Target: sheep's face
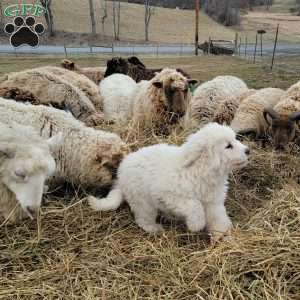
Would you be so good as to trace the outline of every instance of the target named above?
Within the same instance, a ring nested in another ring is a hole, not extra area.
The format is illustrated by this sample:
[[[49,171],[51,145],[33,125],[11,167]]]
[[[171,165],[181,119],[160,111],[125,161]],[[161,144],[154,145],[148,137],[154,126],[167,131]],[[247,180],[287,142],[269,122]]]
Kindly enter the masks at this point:
[[[171,121],[176,121],[184,115],[187,109],[188,104],[190,99],[189,84],[194,84],[198,81],[190,79],[187,79],[178,72],[174,72],[175,76],[174,75],[169,77],[164,78],[164,80],[154,80],[153,85],[157,88],[162,89],[164,95],[164,99],[165,103],[164,104],[167,112],[170,116]]]
[[[56,165],[50,151],[54,145],[56,148],[61,141],[55,138],[51,138],[46,142],[40,145],[32,144],[21,145],[23,146],[8,144],[4,150],[3,144],[0,152],[2,157],[5,157],[2,167],[5,171],[0,174],[2,181],[12,193],[14,193],[17,200],[20,204],[22,208],[32,220],[37,209],[40,207],[46,179],[54,173]]]
[[[129,68],[128,63],[125,59],[121,58],[113,58],[107,62],[107,68],[104,77],[107,77],[113,74],[118,73],[124,74],[127,75],[128,73]]]
[[[74,71],[75,69],[75,63],[71,61],[66,59],[67,60],[63,60],[61,64],[62,67],[69,70]]]
[[[288,116],[279,115],[277,112],[270,108],[264,110],[264,117],[266,121],[270,126],[274,144],[276,150],[284,150],[288,143],[294,140],[296,135],[296,124],[300,118],[300,112],[293,113]]]

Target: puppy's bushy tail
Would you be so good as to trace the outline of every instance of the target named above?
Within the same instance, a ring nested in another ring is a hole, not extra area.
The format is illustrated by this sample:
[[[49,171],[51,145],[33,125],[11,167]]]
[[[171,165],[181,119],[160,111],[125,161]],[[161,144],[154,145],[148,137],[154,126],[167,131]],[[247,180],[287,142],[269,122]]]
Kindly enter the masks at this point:
[[[118,208],[121,204],[123,200],[121,189],[117,188],[113,188],[107,196],[106,198],[101,198],[101,199],[91,196],[88,197],[88,202],[90,206],[93,210],[100,211],[105,211],[114,210]]]

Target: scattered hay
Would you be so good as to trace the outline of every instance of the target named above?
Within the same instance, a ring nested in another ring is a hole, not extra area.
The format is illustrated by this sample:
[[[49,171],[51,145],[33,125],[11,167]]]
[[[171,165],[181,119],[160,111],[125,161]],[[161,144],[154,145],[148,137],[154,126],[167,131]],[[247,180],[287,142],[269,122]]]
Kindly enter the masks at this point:
[[[37,222],[26,221],[18,226],[2,226],[0,236],[0,299],[162,299],[299,299],[300,289],[300,189],[297,183],[300,175],[299,158],[297,153],[275,153],[270,148],[260,149],[255,143],[246,141],[252,152],[250,165],[232,175],[227,207],[235,227],[233,241],[211,246],[205,233],[189,234],[181,223],[168,223],[164,233],[157,235],[147,234],[137,227],[126,204],[115,212],[100,213],[91,211],[87,205],[83,194],[67,194],[62,198],[48,197]],[[151,130],[144,132],[133,130],[130,125],[126,128],[121,128],[115,125],[107,125],[106,129],[119,133],[130,146],[134,150],[146,145],[163,142],[181,144],[188,132],[179,134],[174,130],[169,137],[158,136]]]

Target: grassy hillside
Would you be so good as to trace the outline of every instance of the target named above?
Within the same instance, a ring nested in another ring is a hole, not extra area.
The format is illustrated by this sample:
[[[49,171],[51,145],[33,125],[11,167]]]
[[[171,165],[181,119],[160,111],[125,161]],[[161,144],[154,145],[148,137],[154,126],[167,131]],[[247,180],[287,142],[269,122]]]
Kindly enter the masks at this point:
[[[194,12],[192,11],[161,8],[156,7],[151,21],[150,30],[150,40],[154,42],[169,43],[192,43],[194,39]],[[59,31],[63,31],[81,33],[89,33],[91,30],[88,1],[86,0],[53,0],[53,10],[55,25],[55,29]],[[121,17],[120,36],[121,40],[134,41],[144,41],[144,9],[143,5],[130,4],[126,3],[121,3]],[[209,36],[216,38],[234,39],[234,35],[233,31],[218,24],[202,13],[200,19],[200,40],[208,39]],[[103,0],[99,1],[94,1],[96,22],[97,26],[97,33],[103,37],[111,37],[113,34],[112,3],[108,1],[108,18],[106,19],[104,31],[102,29],[101,21],[103,14],[103,8],[102,10]],[[12,1],[4,0],[3,7]],[[32,0],[29,0],[25,3],[36,3]]]

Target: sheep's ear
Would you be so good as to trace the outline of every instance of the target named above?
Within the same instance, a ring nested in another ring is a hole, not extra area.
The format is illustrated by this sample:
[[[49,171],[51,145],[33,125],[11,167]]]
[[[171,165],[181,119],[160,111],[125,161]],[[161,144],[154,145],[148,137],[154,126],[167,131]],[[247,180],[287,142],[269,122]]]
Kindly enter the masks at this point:
[[[163,83],[160,81],[155,81],[151,83],[153,84],[152,85],[156,87],[157,88],[162,88],[163,87]]]
[[[63,143],[64,140],[62,132],[59,132],[58,134],[48,139],[47,142],[51,151],[52,152],[56,152]]]
[[[295,122],[300,121],[300,112],[293,112],[295,113],[291,113],[289,116],[289,120],[293,122]]]
[[[63,60],[62,62],[62,66],[66,68],[73,69],[74,69],[75,65],[76,64],[72,61],[68,60]]]
[[[11,159],[15,157],[15,149],[13,147],[6,144],[2,144],[1,146],[0,144],[0,157],[3,156],[9,159]]]
[[[198,83],[198,80],[194,79],[188,79],[188,84],[190,85],[194,85]]]
[[[278,116],[278,114],[274,109],[270,108],[265,108],[263,112],[263,115],[265,120],[268,125],[271,125],[271,123],[269,119],[268,120],[268,115],[272,120],[277,118]]]

